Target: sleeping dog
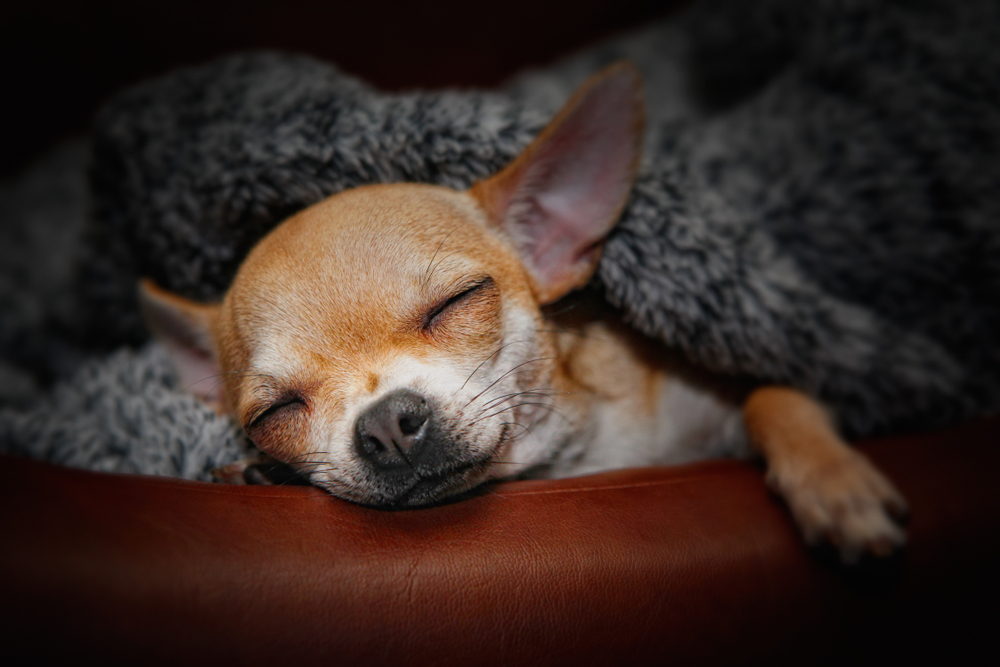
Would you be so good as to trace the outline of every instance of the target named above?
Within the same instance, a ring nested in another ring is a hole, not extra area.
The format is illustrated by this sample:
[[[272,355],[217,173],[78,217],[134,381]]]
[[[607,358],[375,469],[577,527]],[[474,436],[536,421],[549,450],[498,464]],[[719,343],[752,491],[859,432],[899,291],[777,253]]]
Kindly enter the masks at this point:
[[[336,496],[374,507],[395,507],[431,504],[495,479],[516,476],[559,477],[615,468],[680,462],[713,456],[758,453],[767,461],[769,485],[786,501],[808,542],[831,541],[848,562],[866,552],[885,556],[904,543],[905,501],[881,473],[840,439],[828,411],[808,395],[784,386],[754,386],[689,367],[675,352],[629,328],[595,290],[585,288],[598,263],[603,242],[623,211],[640,161],[644,111],[640,79],[631,65],[619,62],[588,80],[531,144],[505,169],[463,192],[421,184],[371,185],[336,194],[286,220],[252,249],[220,304],[193,303],[144,280],[140,292],[147,323],[172,352],[183,382],[219,408],[233,414],[259,449],[290,465]]]

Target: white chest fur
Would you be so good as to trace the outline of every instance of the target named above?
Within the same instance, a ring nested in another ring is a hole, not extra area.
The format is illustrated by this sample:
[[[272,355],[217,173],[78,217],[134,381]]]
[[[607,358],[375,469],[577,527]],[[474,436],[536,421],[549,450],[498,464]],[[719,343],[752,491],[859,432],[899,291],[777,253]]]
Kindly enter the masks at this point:
[[[642,415],[614,402],[598,402],[593,409],[593,438],[586,452],[566,474],[572,475],[611,469],[662,464],[678,464],[701,459],[749,455],[749,450],[741,411],[738,407],[705,389],[694,385],[679,377],[665,377],[661,381],[655,409]]]
[[[701,459],[750,455],[742,414],[740,389],[731,382],[691,368],[676,354],[612,318],[602,317],[572,328],[558,339],[568,391],[561,401],[564,415],[572,416],[573,426],[558,435],[549,432],[550,442],[560,442],[558,450],[550,453],[544,476],[563,477],[619,468],[677,464]]]

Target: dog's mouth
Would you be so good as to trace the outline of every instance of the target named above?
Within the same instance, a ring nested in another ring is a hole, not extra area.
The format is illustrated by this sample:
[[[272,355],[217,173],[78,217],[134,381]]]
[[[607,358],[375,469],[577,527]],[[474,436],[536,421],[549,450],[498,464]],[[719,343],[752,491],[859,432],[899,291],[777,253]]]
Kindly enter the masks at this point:
[[[386,503],[381,503],[373,506],[383,509],[401,509],[432,505],[459,499],[467,493],[487,480],[486,470],[490,467],[489,459],[462,464],[456,468],[447,472],[427,475],[416,475],[407,488]]]
[[[493,460],[490,455],[472,460],[452,463],[439,469],[430,469],[422,466],[388,475],[383,474],[359,488],[355,486],[348,487],[337,482],[314,479],[312,483],[338,497],[364,506],[384,510],[396,510],[423,507],[456,501],[490,479],[489,472]]]

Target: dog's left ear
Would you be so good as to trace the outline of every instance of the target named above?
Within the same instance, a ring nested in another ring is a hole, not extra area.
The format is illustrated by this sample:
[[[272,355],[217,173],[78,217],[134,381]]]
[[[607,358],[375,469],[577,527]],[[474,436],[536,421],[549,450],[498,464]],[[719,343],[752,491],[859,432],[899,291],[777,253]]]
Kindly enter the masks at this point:
[[[588,80],[541,133],[510,165],[494,176],[475,184],[470,191],[494,223],[502,227],[517,246],[521,259],[535,283],[536,295],[541,304],[551,303],[572,290],[584,286],[597,266],[603,241],[620,216],[632,186],[639,163],[644,122],[644,109],[641,80],[631,63],[620,62],[606,68]]]
[[[139,301],[144,320],[153,334],[167,349],[173,361],[183,387],[200,397],[214,407],[219,408],[222,404],[222,382],[212,340],[212,329],[218,314],[219,306],[197,303],[162,289],[149,279],[143,279],[139,286]]]

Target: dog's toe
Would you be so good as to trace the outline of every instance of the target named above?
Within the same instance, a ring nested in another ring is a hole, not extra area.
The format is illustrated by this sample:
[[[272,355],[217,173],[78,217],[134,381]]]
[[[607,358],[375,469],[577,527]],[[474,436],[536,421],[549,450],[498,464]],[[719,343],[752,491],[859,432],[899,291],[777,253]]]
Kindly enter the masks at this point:
[[[888,480],[862,455],[851,451],[844,455],[820,464],[772,471],[769,477],[770,486],[785,498],[807,542],[813,546],[826,541],[838,550],[842,561],[849,564],[857,563],[865,553],[887,558],[906,543],[906,534],[901,525],[908,515],[908,507],[903,497]]]

